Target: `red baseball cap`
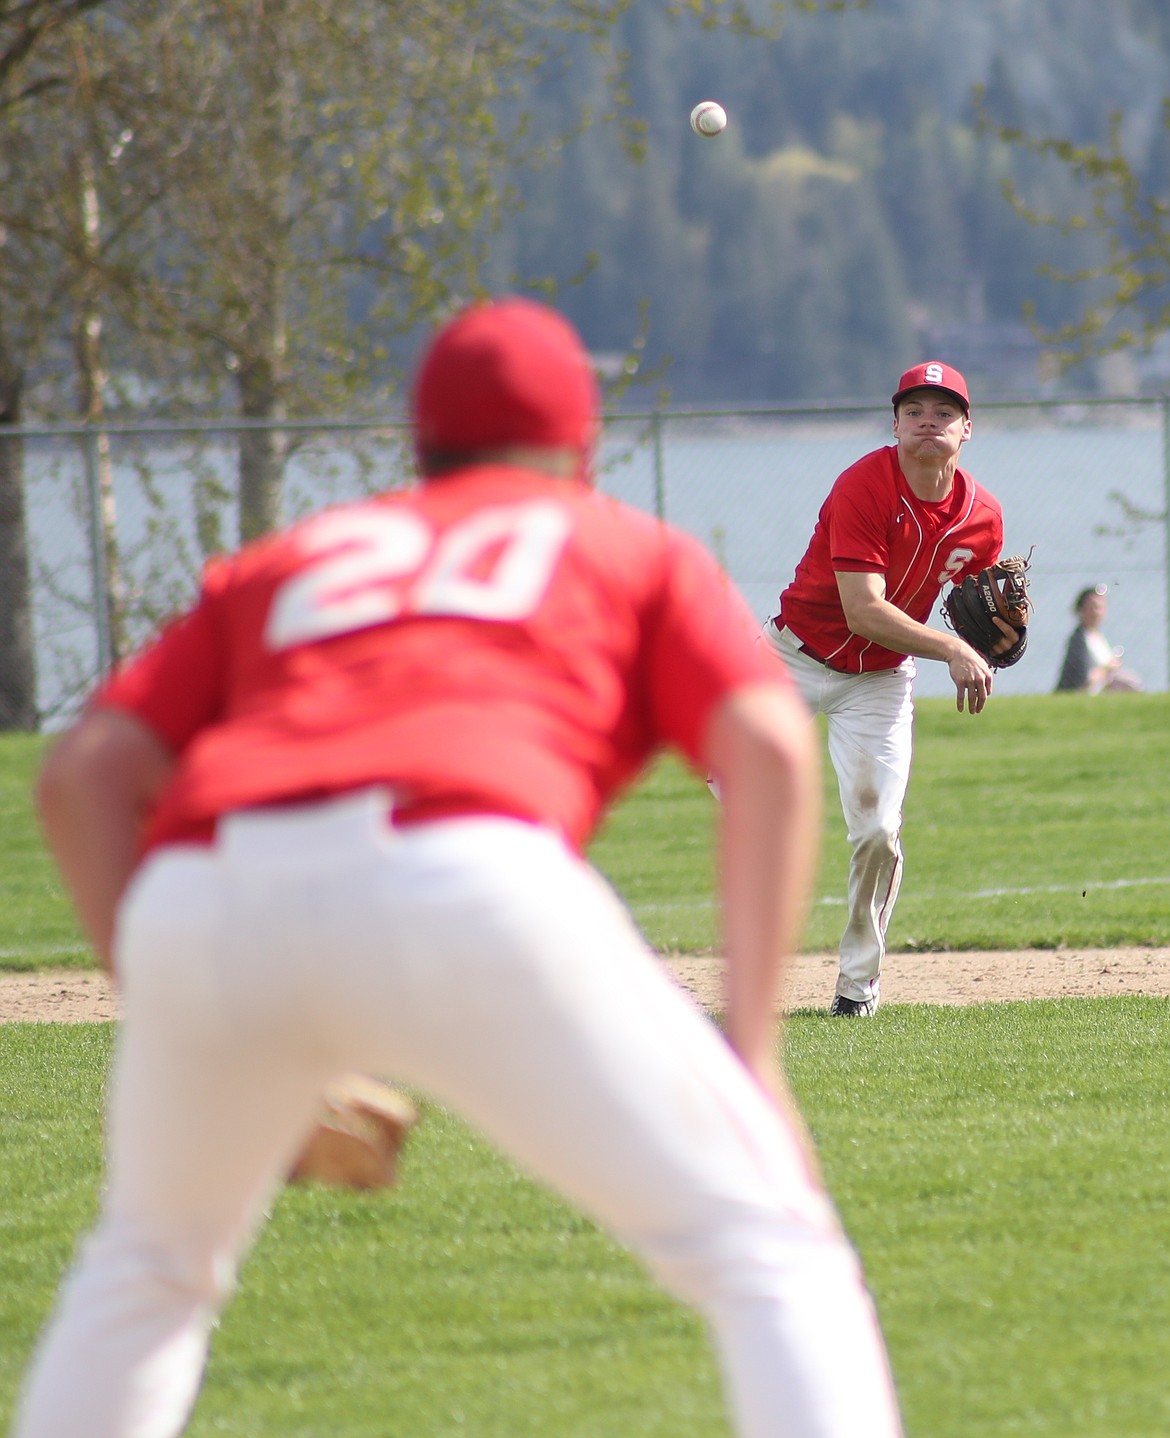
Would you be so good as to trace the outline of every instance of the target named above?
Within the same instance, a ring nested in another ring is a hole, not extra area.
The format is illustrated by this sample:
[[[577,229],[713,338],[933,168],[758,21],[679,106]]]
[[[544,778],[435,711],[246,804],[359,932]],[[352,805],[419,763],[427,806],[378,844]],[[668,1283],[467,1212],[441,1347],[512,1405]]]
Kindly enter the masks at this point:
[[[430,450],[473,451],[515,444],[590,449],[599,427],[600,395],[595,373],[580,337],[571,324],[551,308],[523,298],[510,297],[471,305],[441,329],[424,353],[415,380],[412,400],[416,445],[421,453]]]
[[[926,388],[939,389],[953,396],[960,404],[965,414],[970,413],[970,403],[966,381],[959,371],[938,361],[931,361],[916,366],[904,372],[892,400],[895,409],[906,394],[916,389]]]

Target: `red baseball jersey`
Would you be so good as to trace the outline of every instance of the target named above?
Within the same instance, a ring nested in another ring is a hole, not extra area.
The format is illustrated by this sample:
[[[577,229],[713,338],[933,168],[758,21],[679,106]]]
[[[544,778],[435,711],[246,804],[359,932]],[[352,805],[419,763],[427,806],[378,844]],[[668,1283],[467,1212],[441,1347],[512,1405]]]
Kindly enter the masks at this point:
[[[92,705],[127,711],[147,724],[177,755],[176,771],[149,825],[146,844],[209,837],[217,815],[240,808],[323,796],[384,782],[406,820],[474,812],[503,813],[554,826],[580,848],[610,800],[662,745],[674,746],[697,765],[711,708],[735,687],[762,679],[788,681],[741,596],[702,547],[686,536],[575,481],[556,481],[519,468],[475,467],[410,490],[325,512],[207,567],[197,604],[99,689]]]
[[[864,456],[840,475],[823,504],[813,536],[789,586],[781,593],[779,619],[818,657],[835,668],[849,673],[892,669],[907,657],[852,633],[846,621],[835,576],[837,571],[882,573],[886,580],[886,598],[916,621],[926,623],[945,583],[961,581],[967,574],[975,574],[998,558],[1003,544],[1002,510],[998,502],[963,469],[957,469],[950,494],[938,503],[916,498],[899,467],[896,446],[888,446]]]

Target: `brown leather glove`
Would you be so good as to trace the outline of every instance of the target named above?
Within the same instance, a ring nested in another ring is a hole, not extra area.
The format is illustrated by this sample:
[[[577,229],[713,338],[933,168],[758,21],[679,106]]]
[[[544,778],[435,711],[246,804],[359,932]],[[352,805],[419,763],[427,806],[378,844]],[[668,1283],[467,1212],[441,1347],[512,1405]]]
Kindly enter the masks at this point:
[[[1021,658],[1027,646],[1027,626],[1032,607],[1027,573],[1031,558],[1016,555],[1000,561],[952,586],[944,595],[942,614],[954,632],[984,657],[993,668],[1010,667]],[[1008,644],[1004,633],[994,622],[996,616],[1016,630],[1015,642]]]
[[[317,1120],[289,1174],[289,1182],[316,1182],[339,1188],[372,1189],[394,1185],[398,1158],[408,1133],[420,1117],[414,1104],[400,1092],[377,1080],[355,1074],[344,1077],[326,1089]]]

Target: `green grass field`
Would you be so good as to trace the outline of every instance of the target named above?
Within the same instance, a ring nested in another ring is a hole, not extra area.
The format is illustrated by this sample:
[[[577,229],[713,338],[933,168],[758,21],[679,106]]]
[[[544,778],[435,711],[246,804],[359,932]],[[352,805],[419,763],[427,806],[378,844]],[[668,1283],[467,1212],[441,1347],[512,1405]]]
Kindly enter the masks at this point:
[[[1119,998],[950,1008],[886,1005],[872,1023],[846,1024],[806,1011],[788,1021],[785,1057],[845,1222],[862,1255],[888,1338],[910,1437],[1152,1438],[1170,1431],[1170,1396],[1162,1367],[1170,1310],[1170,1005],[1162,999]],[[381,1435],[727,1436],[717,1379],[697,1320],[653,1290],[627,1255],[483,1145],[453,1117],[428,1105],[395,1194],[365,1197],[299,1189],[283,1195],[219,1330],[191,1435]],[[1170,695],[1011,699],[975,718],[923,703],[906,828],[908,867],[893,945],[926,948],[1170,943],[1170,825],[1162,783],[1170,768]],[[0,1333],[0,1430],[62,1268],[95,1208],[100,1172],[100,1116],[110,1025],[0,1027]],[[593,851],[659,948],[706,948],[719,941],[710,883],[712,803],[703,786],[668,763],[623,804]],[[90,962],[39,844],[27,803],[38,740],[0,739],[0,967]],[[834,947],[846,854],[831,794],[824,862],[807,948]]]
[[[915,764],[905,817],[906,876],[889,937],[892,950],[996,949],[1170,944],[1170,812],[1165,791],[1170,769],[1170,694],[1089,696],[1067,695],[1015,698],[992,704],[981,716],[960,715],[948,701],[930,699],[918,706]],[[596,839],[591,856],[621,891],[651,943],[662,951],[700,951],[718,946],[718,921],[713,896],[711,843],[716,804],[705,786],[675,762],[665,761],[626,799]],[[0,969],[91,963],[43,850],[31,814],[28,794],[43,741],[25,736],[0,736]],[[818,889],[803,948],[818,953],[835,949],[843,916],[847,851],[832,772],[825,762],[826,831]]]
[[[904,817],[905,876],[889,937],[892,950],[1000,949],[1170,944],[1170,810],[1165,785],[1170,772],[1170,695],[1012,697],[976,716],[958,713],[949,701],[931,700],[917,706],[915,763]],[[662,950],[692,951],[718,946],[717,915],[712,901],[711,838],[715,801],[678,766],[665,765],[619,809],[598,839],[592,855],[623,893],[651,942]],[[833,773],[825,761],[826,831],[817,895],[803,946],[809,953],[835,950],[843,921],[847,850]]]

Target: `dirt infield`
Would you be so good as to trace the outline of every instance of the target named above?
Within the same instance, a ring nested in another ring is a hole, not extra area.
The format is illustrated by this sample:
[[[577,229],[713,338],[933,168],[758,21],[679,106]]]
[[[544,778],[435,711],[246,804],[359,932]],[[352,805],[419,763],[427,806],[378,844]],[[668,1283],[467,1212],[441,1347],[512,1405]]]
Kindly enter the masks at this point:
[[[959,1005],[1010,1000],[1068,997],[1099,997],[1134,994],[1170,997],[1170,948],[1129,948],[1102,950],[988,952],[888,953],[882,971],[882,1003],[923,1003]],[[799,955],[785,990],[786,1009],[826,1007],[833,996],[838,967],[836,954]],[[681,956],[668,960],[679,981],[708,1008],[719,1003],[719,959]]]
[[[883,1002],[961,1004],[1022,999],[1140,994],[1170,998],[1170,948],[1101,950],[888,954],[883,973]],[[105,1021],[118,1018],[117,996],[106,979],[98,972],[74,969],[0,974],[0,1023]],[[800,955],[787,983],[785,1008],[824,1008],[832,998],[837,968],[836,955]],[[677,979],[704,1007],[716,1008],[720,999],[720,961],[717,957],[671,956],[665,960]]]

